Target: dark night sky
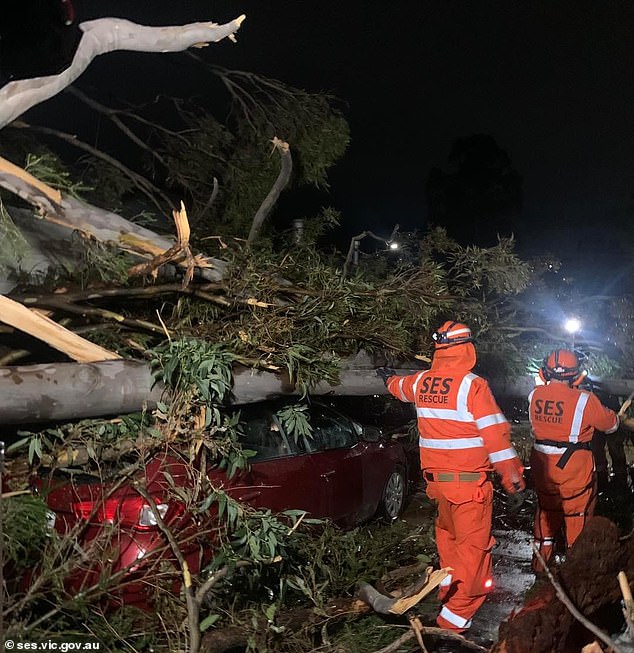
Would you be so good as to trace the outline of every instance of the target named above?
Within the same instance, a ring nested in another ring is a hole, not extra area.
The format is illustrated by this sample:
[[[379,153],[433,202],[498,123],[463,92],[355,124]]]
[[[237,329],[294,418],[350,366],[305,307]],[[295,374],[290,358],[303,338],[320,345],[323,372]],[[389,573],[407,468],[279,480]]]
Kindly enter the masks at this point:
[[[523,177],[524,202],[522,219],[527,228],[519,247],[526,251],[543,248],[564,256],[604,259],[610,243],[599,244],[616,220],[628,215],[634,183],[634,73],[634,3],[625,0],[527,1],[498,0],[452,1],[397,0],[392,2],[291,0],[75,0],[80,20],[111,15],[151,24],[176,24],[208,18],[222,23],[244,12],[247,16],[235,44],[225,41],[200,52],[211,62],[267,75],[309,90],[328,90],[343,100],[353,140],[345,159],[330,173],[331,195],[306,195],[306,215],[329,203],[344,212],[344,229],[352,233],[367,227],[389,233],[396,221],[409,230],[426,226],[425,182],[431,167],[444,167],[454,139],[478,133],[491,134]],[[159,93],[205,94],[197,80],[181,73],[176,55],[134,54],[107,55],[96,61],[80,81],[87,90],[93,85],[146,99]]]

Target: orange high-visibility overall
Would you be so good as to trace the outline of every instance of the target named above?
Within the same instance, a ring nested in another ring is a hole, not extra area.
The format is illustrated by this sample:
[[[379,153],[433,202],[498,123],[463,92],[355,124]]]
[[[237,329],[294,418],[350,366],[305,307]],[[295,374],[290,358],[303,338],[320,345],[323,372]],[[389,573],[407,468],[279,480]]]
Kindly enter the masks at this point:
[[[492,586],[491,550],[496,541],[491,535],[492,501],[493,490],[490,476],[494,468],[500,475],[505,489],[511,493],[524,488],[523,467],[510,441],[510,426],[496,403],[486,380],[470,372],[477,359],[471,342],[436,350],[430,370],[406,376],[392,376],[386,381],[389,392],[402,401],[415,403],[417,413],[421,466],[426,480],[428,496],[437,503],[436,538],[441,567],[452,567],[452,574],[442,583],[440,596],[443,605],[437,619],[439,627],[462,631],[470,626],[472,617],[483,603]]]
[[[547,385],[538,386],[529,394],[529,415],[535,441],[531,457],[531,468],[538,500],[534,526],[535,543],[546,563],[552,558],[557,539],[563,526],[567,547],[572,546],[583,528],[587,519],[593,515],[596,502],[596,482],[592,449],[592,440],[595,428],[609,434],[615,432],[620,424],[615,412],[605,407],[593,393],[570,386],[567,382],[550,381]],[[537,572],[542,570],[542,564],[534,558],[533,567]]]

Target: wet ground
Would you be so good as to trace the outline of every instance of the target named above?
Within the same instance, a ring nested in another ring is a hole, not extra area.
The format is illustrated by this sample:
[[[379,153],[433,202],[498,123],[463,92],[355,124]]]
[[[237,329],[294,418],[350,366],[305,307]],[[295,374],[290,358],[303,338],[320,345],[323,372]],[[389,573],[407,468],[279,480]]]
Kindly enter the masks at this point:
[[[469,638],[482,644],[497,642],[499,624],[507,618],[512,612],[521,608],[526,591],[533,585],[535,577],[531,569],[532,550],[531,545],[531,536],[527,533],[515,530],[511,531],[494,530],[493,534],[497,543],[492,553],[493,557],[495,587],[472,621]]]

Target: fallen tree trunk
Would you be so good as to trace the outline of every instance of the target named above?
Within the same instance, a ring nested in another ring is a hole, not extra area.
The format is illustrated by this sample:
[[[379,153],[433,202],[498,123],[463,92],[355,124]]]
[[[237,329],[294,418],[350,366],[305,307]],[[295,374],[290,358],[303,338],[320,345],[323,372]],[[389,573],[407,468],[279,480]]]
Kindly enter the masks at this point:
[[[86,364],[72,363],[55,363],[0,367],[0,424],[21,424],[123,414],[154,408],[165,392],[161,384],[155,384],[149,365],[142,361],[120,359]],[[243,404],[288,395],[299,395],[299,391],[286,372],[278,374],[235,365],[233,374],[234,378],[230,401],[234,404]],[[361,355],[348,361],[341,373],[339,385],[319,384],[311,390],[311,395],[363,396],[388,394],[384,385],[373,369],[384,362]],[[528,377],[519,379],[517,383],[500,385],[504,393],[497,397],[525,398],[531,381]],[[621,380],[603,381],[603,389],[609,392],[613,385],[616,390],[621,390],[626,381]],[[413,362],[411,366],[395,370],[399,374],[408,374],[421,363]]]
[[[160,398],[162,389],[153,385],[149,367],[143,362],[128,360],[112,360],[95,363],[82,364],[70,363],[54,363],[0,368],[0,395],[2,399],[0,407],[0,424],[32,423],[131,413],[141,410],[145,404],[152,408]]]
[[[125,360],[111,360],[89,364],[63,363],[0,367],[0,424],[31,423],[124,414],[154,408],[165,392],[161,384],[155,384],[149,365],[143,361]],[[280,374],[252,370],[242,366],[235,366],[231,402],[235,404],[248,403],[285,395],[299,395],[298,391],[286,373]],[[319,384],[312,392],[316,395],[330,394],[359,396],[386,393],[383,382],[376,375],[372,366],[365,369],[347,369],[342,372],[340,385],[333,387],[326,383]]]

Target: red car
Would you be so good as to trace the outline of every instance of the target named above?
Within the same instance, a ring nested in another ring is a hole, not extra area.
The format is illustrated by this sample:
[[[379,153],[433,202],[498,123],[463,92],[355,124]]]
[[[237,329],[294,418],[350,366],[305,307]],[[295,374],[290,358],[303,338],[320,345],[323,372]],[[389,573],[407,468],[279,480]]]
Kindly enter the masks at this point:
[[[312,401],[307,407],[307,417],[312,428],[310,434],[298,436],[285,430],[282,411],[298,399],[294,398],[256,403],[240,407],[239,438],[243,448],[255,451],[248,469],[228,479],[225,473],[215,468],[206,472],[213,486],[222,488],[233,497],[256,508],[269,508],[275,512],[291,509],[306,510],[311,517],[328,518],[343,527],[353,527],[379,515],[391,520],[401,514],[409,487],[413,486],[412,459],[418,460],[417,443],[405,438],[385,438],[376,427],[362,425],[323,403]],[[55,528],[62,534],[74,529],[87,555],[82,569],[75,572],[71,581],[77,590],[95,584],[101,575],[119,574],[127,584],[117,595],[125,603],[145,604],[146,600],[143,576],[149,554],[154,553],[165,559],[173,559],[149,504],[135,488],[135,480],[140,481],[166,523],[178,534],[181,547],[192,573],[197,573],[210,557],[213,526],[190,514],[173,488],[192,488],[191,468],[175,455],[161,454],[123,483],[116,485],[94,481],[90,477],[50,480],[41,479],[37,484],[55,515]],[[206,546],[207,555],[200,555],[200,528],[209,529],[211,546]],[[91,546],[105,531],[110,538],[109,545],[98,549]]]

